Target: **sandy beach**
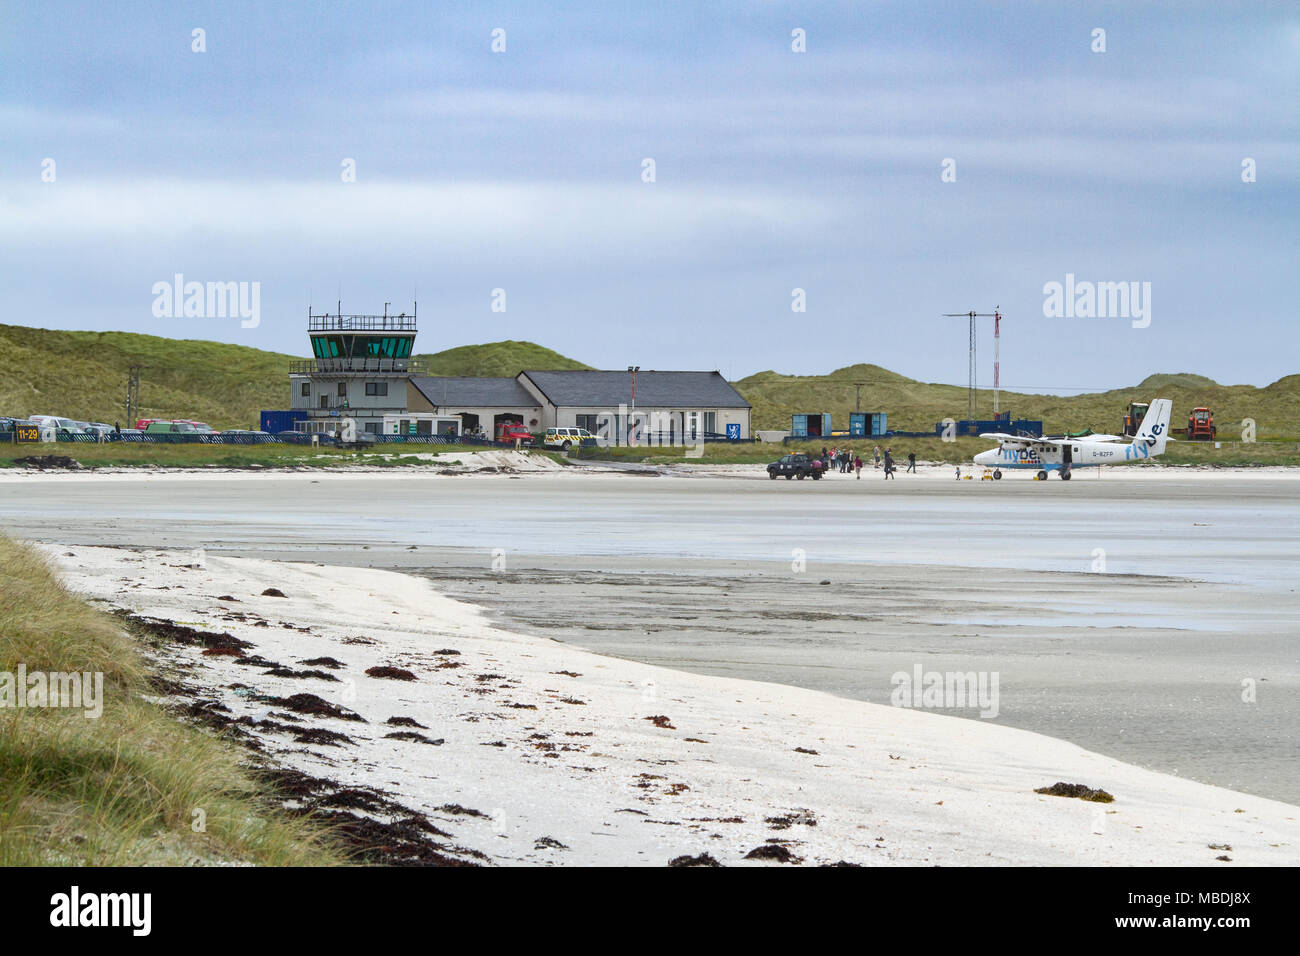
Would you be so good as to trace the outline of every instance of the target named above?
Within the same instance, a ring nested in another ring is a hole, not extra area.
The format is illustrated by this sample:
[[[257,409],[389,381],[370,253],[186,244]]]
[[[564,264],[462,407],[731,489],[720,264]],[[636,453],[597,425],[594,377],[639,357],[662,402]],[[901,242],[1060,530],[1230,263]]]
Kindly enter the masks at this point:
[[[786,686],[687,673],[608,657],[493,626],[481,611],[438,593],[428,581],[391,571],[117,548],[45,546],[67,584],[105,607],[246,643],[237,653],[204,653],[204,643],[161,642],[154,654],[184,691],[170,702],[215,710],[260,740],[266,756],[305,773],[378,794],[433,823],[441,853],[470,863],[659,864],[706,856],[721,863],[886,864],[1293,865],[1300,861],[1300,808],[1141,769],[1038,734],[905,708],[876,705]],[[1105,790],[1115,801],[1103,804],[1033,792],[1060,782]],[[341,716],[309,715],[313,697]],[[373,667],[408,671],[414,680],[391,679]]]

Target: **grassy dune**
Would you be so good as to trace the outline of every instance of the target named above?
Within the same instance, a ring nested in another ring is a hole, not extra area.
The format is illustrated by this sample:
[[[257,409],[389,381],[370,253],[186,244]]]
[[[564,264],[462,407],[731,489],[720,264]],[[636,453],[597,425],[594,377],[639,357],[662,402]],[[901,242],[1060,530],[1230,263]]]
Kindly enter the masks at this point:
[[[39,556],[26,547],[0,537],[0,671],[15,674],[20,663],[29,671],[100,672],[105,676],[103,716],[89,720],[81,710],[2,707],[0,715],[0,865],[137,865],[239,862],[263,865],[318,865],[342,862],[304,821],[292,821],[260,799],[241,762],[240,750],[183,723],[142,698],[148,693],[146,664],[116,621],[63,590]],[[195,832],[196,810],[205,816],[203,832]]]
[[[74,418],[111,422],[122,419],[128,367],[133,364],[152,366],[143,374],[140,392],[143,417],[188,418],[209,421],[215,428],[254,427],[261,408],[284,408],[289,401],[287,367],[292,356],[221,343],[177,340],[127,333],[63,332],[0,325],[0,415],[59,414]],[[1174,401],[1174,429],[1185,426],[1188,411],[1204,404],[1213,409],[1221,441],[1239,440],[1244,418],[1256,421],[1258,439],[1300,440],[1300,375],[1290,375],[1266,387],[1220,385],[1200,375],[1155,374],[1133,387],[1067,397],[1003,392],[999,404],[1017,417],[1043,420],[1048,432],[1078,431],[1119,432],[1128,403],[1166,396]],[[967,417],[967,393],[965,387],[920,382],[871,364],[857,364],[821,376],[793,376],[761,371],[734,384],[753,407],[753,428],[789,430],[792,412],[831,412],[834,427],[846,429],[861,381],[861,409],[886,412],[894,430],[929,431],[942,419]],[[580,369],[588,366],[529,341],[505,341],[418,355],[435,375],[510,376],[525,368]],[[978,392],[977,415],[992,416],[992,392],[984,388]]]
[[[1119,433],[1129,402],[1164,397],[1173,400],[1173,428],[1183,428],[1191,408],[1204,405],[1212,408],[1221,441],[1239,440],[1243,418],[1255,419],[1258,439],[1300,439],[1300,375],[1288,376],[1263,388],[1248,385],[1224,386],[1202,376],[1158,374],[1130,388],[1065,397],[1005,392],[1000,393],[1000,408],[1017,418],[1042,419],[1046,430],[1053,433],[1091,428],[1096,432]],[[753,406],[752,424],[755,429],[789,429],[791,413],[830,412],[835,429],[846,429],[855,406],[856,382],[863,382],[860,407],[866,411],[885,411],[892,430],[929,431],[943,418],[965,419],[969,403],[965,387],[922,383],[871,365],[854,365],[823,376],[789,376],[770,371],[757,373],[734,384]],[[993,391],[980,389],[977,394],[977,417],[992,418]]]
[[[0,416],[23,417],[33,414],[53,414],[86,421],[122,422],[124,428],[128,369],[133,365],[149,366],[141,373],[139,417],[192,419],[209,422],[215,428],[258,428],[260,410],[287,408],[289,401],[288,363],[297,356],[208,341],[174,339],[133,333],[46,330],[0,324]],[[581,369],[589,367],[531,342],[507,341],[463,347],[415,356],[426,361],[432,374],[462,376],[512,376],[524,368]]]
[[[578,370],[592,368],[542,346],[526,341],[509,340],[490,344],[455,347],[441,352],[416,356],[426,361],[430,375],[489,377],[512,377],[527,369],[552,370]]]

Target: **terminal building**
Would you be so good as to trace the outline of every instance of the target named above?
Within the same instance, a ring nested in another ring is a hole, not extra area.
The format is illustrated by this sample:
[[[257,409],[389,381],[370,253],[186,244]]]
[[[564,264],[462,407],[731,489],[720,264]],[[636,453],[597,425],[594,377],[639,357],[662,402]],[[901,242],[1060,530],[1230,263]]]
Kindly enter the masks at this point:
[[[428,375],[424,362],[413,357],[417,326],[416,313],[391,315],[386,308],[380,316],[308,312],[308,331],[313,357],[290,363],[291,414],[296,430],[312,433],[338,433],[352,419],[359,434],[479,434],[492,438],[504,424],[518,424],[537,433],[553,427],[578,427],[608,438],[613,445],[649,441],[667,444],[711,438],[750,439],[751,406],[718,371],[677,371],[525,370],[512,377],[457,377]]]
[[[750,439],[751,405],[716,371],[680,371],[524,370],[513,378],[411,377],[409,395],[409,410],[460,416],[467,434],[481,428],[484,434],[495,435],[497,426],[517,422],[533,432],[558,427],[579,427],[609,439],[613,445],[627,444],[634,439],[665,444],[709,438]]]

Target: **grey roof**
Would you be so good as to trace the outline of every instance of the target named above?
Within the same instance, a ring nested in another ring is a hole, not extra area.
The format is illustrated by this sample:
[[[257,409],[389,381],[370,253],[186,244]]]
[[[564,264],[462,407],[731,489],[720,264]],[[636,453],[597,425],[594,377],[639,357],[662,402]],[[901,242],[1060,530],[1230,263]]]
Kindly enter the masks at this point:
[[[702,409],[713,408],[751,408],[749,404],[718,371],[665,371],[643,370],[635,374],[636,404],[641,407]],[[522,372],[555,406],[615,408],[621,403],[631,404],[633,374],[627,371],[567,370],[563,371],[526,371]]]
[[[476,407],[538,407],[539,403],[531,393],[514,378],[492,377],[437,377],[413,377],[409,380],[433,405],[445,409],[455,406]]]

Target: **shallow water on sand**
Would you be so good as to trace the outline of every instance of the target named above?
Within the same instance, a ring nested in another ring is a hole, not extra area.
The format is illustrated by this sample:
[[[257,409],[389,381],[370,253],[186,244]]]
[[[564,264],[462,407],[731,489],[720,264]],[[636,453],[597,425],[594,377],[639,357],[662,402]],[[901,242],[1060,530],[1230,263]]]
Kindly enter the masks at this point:
[[[197,548],[223,553],[424,570],[451,594],[483,604],[514,626],[609,653],[693,670],[802,686],[888,704],[893,673],[913,670],[998,672],[1001,681],[998,721],[1045,733],[1152,768],[1300,804],[1300,638],[1300,505],[1294,480],[1158,479],[1054,482],[782,482],[569,475],[541,478],[341,478],[306,474],[239,479],[201,476],[106,482],[87,479],[0,483],[0,528],[16,536],[68,543]],[[970,708],[944,711],[980,720]],[[1241,699],[1252,681],[1254,702]]]

